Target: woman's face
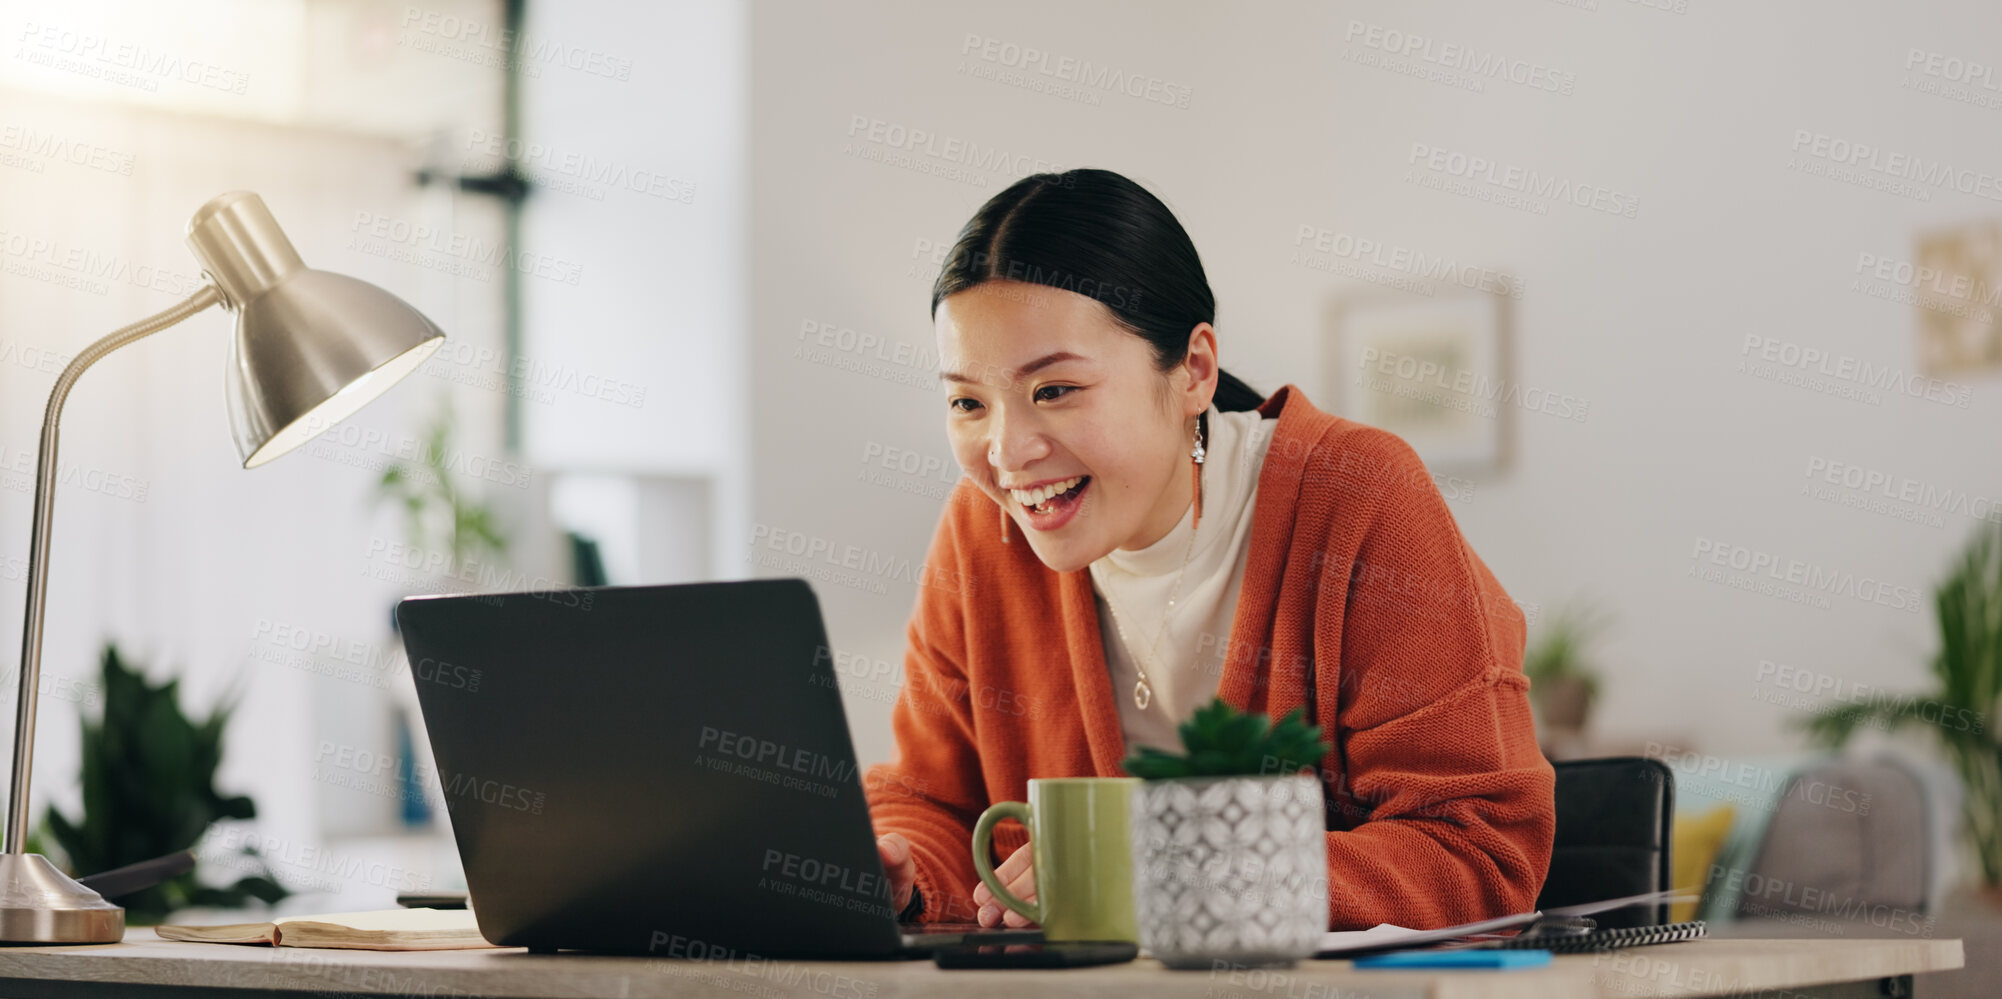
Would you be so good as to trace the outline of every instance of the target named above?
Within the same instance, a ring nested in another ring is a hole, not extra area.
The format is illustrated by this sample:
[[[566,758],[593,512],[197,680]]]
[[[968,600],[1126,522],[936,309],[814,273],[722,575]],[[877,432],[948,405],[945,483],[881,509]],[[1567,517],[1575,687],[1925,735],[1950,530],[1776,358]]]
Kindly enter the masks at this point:
[[[1166,534],[1185,515],[1192,497],[1189,470],[1195,417],[1208,406],[1218,380],[1213,329],[1207,322],[1193,327],[1190,358],[1164,375],[1156,371],[1147,342],[1119,326],[1104,304],[1083,295],[1034,283],[992,279],[941,300],[935,320],[949,437],[957,462],[980,489],[1006,510],[1041,561],[1057,572],[1079,569],[1115,548],[1142,549]],[[1046,499],[1040,511],[1025,505],[1010,487],[1064,486],[1075,480],[1068,493]]]

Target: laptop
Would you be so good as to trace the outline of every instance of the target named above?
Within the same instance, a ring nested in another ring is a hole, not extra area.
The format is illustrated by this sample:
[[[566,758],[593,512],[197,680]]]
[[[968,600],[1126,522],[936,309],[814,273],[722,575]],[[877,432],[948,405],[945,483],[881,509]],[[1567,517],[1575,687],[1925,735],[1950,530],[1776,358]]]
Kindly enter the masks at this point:
[[[703,583],[406,598],[395,611],[479,928],[496,945],[679,957],[889,958],[927,956],[943,946],[1041,941],[1040,931],[961,924],[900,925],[892,907],[816,596],[803,578],[777,578]]]

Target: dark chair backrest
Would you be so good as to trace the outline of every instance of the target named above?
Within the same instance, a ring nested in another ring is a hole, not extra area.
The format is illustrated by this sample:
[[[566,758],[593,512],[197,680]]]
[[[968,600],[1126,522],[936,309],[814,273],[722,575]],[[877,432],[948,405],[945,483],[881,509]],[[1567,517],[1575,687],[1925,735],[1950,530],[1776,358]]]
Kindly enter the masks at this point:
[[[1670,850],[1674,802],[1673,771],[1661,761],[1640,756],[1554,762],[1556,823],[1550,868],[1538,900],[1539,909],[1667,890],[1671,885]],[[1663,902],[1599,913],[1593,917],[1602,928],[1667,924],[1669,905]]]

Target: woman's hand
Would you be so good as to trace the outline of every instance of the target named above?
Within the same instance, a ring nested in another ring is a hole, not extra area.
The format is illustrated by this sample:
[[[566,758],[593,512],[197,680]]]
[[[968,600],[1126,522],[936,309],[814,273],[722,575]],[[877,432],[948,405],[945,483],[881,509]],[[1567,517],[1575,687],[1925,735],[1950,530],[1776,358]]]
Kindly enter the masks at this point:
[[[1030,845],[1025,843],[1006,859],[995,871],[997,878],[1016,898],[1032,903],[1037,900]],[[991,927],[1003,923],[1010,928],[1021,928],[1033,925],[1028,918],[1003,905],[983,881],[974,886],[973,899],[978,908],[977,922],[984,927]]]
[[[915,881],[915,867],[911,847],[906,838],[897,832],[879,836],[877,843],[883,867],[890,884],[892,909],[893,913],[901,913],[909,904]]]

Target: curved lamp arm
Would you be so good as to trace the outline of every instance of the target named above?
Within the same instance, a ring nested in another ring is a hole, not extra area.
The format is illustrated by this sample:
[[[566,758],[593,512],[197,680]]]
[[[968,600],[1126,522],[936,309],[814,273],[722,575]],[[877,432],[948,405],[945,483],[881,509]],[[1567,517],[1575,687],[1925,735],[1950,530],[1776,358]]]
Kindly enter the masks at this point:
[[[29,818],[29,787],[37,704],[49,533],[56,481],[59,419],[68,393],[83,371],[110,352],[171,326],[210,307],[225,303],[215,285],[206,284],[184,301],[156,315],[126,326],[96,341],[75,356],[57,378],[48,400],[39,446],[28,570],[26,618],[23,633],[14,754],[4,844],[6,854],[24,854]]]

